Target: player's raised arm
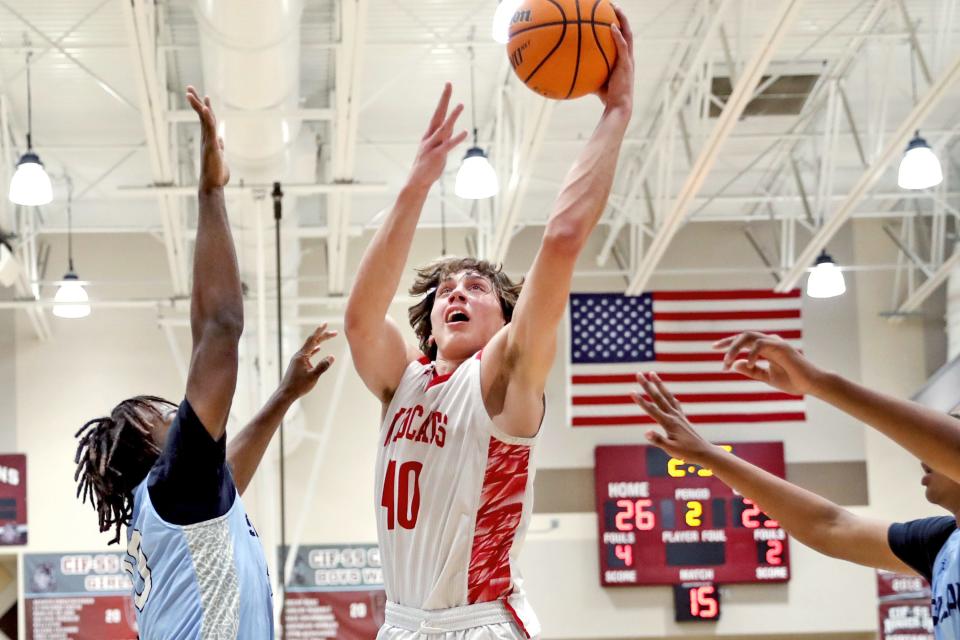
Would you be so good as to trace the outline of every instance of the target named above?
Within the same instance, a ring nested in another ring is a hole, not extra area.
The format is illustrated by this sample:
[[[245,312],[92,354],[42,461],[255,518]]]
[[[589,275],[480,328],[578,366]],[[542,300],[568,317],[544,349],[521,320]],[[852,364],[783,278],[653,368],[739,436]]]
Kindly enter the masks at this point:
[[[888,533],[891,523],[857,516],[828,500],[765,471],[708,442],[691,426],[679,403],[655,374],[637,376],[643,393],[634,393],[634,401],[663,428],[663,433],[653,430],[646,432],[647,439],[674,457],[711,469],[717,478],[755,503],[766,513],[779,522],[783,529],[802,543],[826,555],[863,565],[903,572],[915,573],[893,553],[888,542]]]
[[[485,376],[509,379],[504,400],[506,407],[512,403],[511,396],[518,393],[525,397],[533,397],[538,406],[555,353],[556,334],[566,306],[576,261],[603,212],[612,186],[622,141],[632,113],[634,78],[633,44],[632,33],[626,16],[618,8],[617,15],[621,28],[612,27],[618,57],[607,83],[599,94],[605,108],[598,125],[567,176],[545,229],[542,243],[527,276],[503,344],[496,340],[489,350],[500,355],[503,371],[486,370]],[[508,420],[507,424],[516,424],[522,432],[510,435],[532,436],[540,421]]]
[[[820,369],[804,357],[788,343],[778,337],[754,332],[748,332],[717,342],[715,347],[726,351],[724,365],[743,375],[795,394],[810,394],[867,424],[896,442],[928,465],[946,475],[956,482],[960,482],[960,420],[911,401],[903,400],[873,390],[834,374]]]
[[[192,338],[192,352],[187,382],[186,397],[210,435],[217,441],[223,435],[236,385],[238,362],[238,344],[243,328],[243,301],[237,260],[226,211],[223,188],[229,180],[229,171],[224,158],[222,143],[217,137],[216,120],[208,97],[201,100],[194,87],[188,87],[187,99],[201,120],[201,170],[198,195],[199,205],[198,227],[193,262],[193,284],[190,315]]]
[[[242,495],[254,475],[273,436],[293,402],[306,395],[315,387],[320,377],[333,363],[334,356],[324,357],[315,364],[310,360],[317,354],[323,343],[338,335],[335,331],[328,331],[325,322],[315,330],[292,358],[280,385],[246,427],[229,441],[226,456],[232,472],[237,491]]]
[[[448,153],[466,138],[466,131],[453,135],[455,124],[463,109],[461,104],[449,110],[452,87],[447,83],[421,142],[412,170],[393,207],[366,249],[348,299],[344,328],[356,368],[367,387],[384,402],[389,402],[407,364],[419,355],[415,348],[406,345],[397,327],[387,316],[390,304],[397,291],[421,212],[429,190],[442,173]]]

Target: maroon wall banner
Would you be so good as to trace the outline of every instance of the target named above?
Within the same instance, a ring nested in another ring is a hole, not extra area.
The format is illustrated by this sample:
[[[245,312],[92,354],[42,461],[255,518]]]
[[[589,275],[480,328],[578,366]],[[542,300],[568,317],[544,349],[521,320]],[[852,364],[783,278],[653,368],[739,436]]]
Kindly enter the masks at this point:
[[[930,602],[931,590],[926,580],[920,577],[878,570],[878,588],[880,640],[934,640],[934,636]]]
[[[23,545],[27,543],[26,458],[25,454],[2,454],[0,458],[0,545]]]
[[[138,636],[136,628],[136,614],[130,593],[131,583],[121,564],[123,553],[74,553],[70,554],[23,554],[23,571],[27,640],[136,640]]]
[[[325,639],[350,640],[373,640],[384,620],[386,597],[384,591],[379,549],[375,544],[358,544],[354,545],[312,545],[299,547],[288,584],[284,616],[286,640],[316,640]],[[280,563],[284,560],[284,553],[280,550]]]

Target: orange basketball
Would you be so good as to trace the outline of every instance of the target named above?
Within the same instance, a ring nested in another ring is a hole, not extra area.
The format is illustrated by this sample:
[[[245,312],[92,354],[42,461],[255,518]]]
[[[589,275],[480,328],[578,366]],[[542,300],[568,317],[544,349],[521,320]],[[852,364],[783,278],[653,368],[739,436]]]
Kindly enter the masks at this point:
[[[556,99],[573,99],[596,91],[604,85],[616,60],[617,51],[611,30],[612,23],[619,25],[610,0],[523,0],[512,18],[507,52],[515,73],[529,88],[546,97]]]

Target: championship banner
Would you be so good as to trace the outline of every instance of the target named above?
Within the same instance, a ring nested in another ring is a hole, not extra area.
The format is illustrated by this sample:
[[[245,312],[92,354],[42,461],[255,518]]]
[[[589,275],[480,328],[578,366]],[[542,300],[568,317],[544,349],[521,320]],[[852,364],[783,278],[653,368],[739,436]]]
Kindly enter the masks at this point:
[[[26,465],[26,456],[22,454],[5,454],[0,456],[0,545],[23,545],[27,544]]]
[[[23,554],[23,570],[27,640],[136,640],[138,636],[136,624],[136,613],[131,596],[131,580],[122,567],[123,553],[78,553],[74,554]]]
[[[878,585],[880,640],[934,640],[933,622],[931,612],[931,591],[928,582],[920,577],[878,570]]]
[[[373,640],[384,620],[386,602],[379,549],[376,544],[357,544],[353,545],[311,545],[298,547],[293,569],[289,577],[283,621],[287,640],[318,640],[322,639],[353,640]],[[286,554],[280,549],[280,563]]]

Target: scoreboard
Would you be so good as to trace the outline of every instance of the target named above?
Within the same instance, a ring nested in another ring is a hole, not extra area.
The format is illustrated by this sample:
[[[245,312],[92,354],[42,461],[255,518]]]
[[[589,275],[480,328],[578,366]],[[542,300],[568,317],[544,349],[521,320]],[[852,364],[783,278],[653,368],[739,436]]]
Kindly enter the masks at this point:
[[[753,503],[718,480],[710,470],[673,458],[657,447],[629,445],[625,446],[598,446],[595,451],[596,502],[599,531],[600,580],[603,586],[678,585],[685,583],[713,583],[783,582],[789,579],[789,545],[784,530]],[[783,447],[781,442],[723,444],[734,455],[782,478],[785,470]]]

